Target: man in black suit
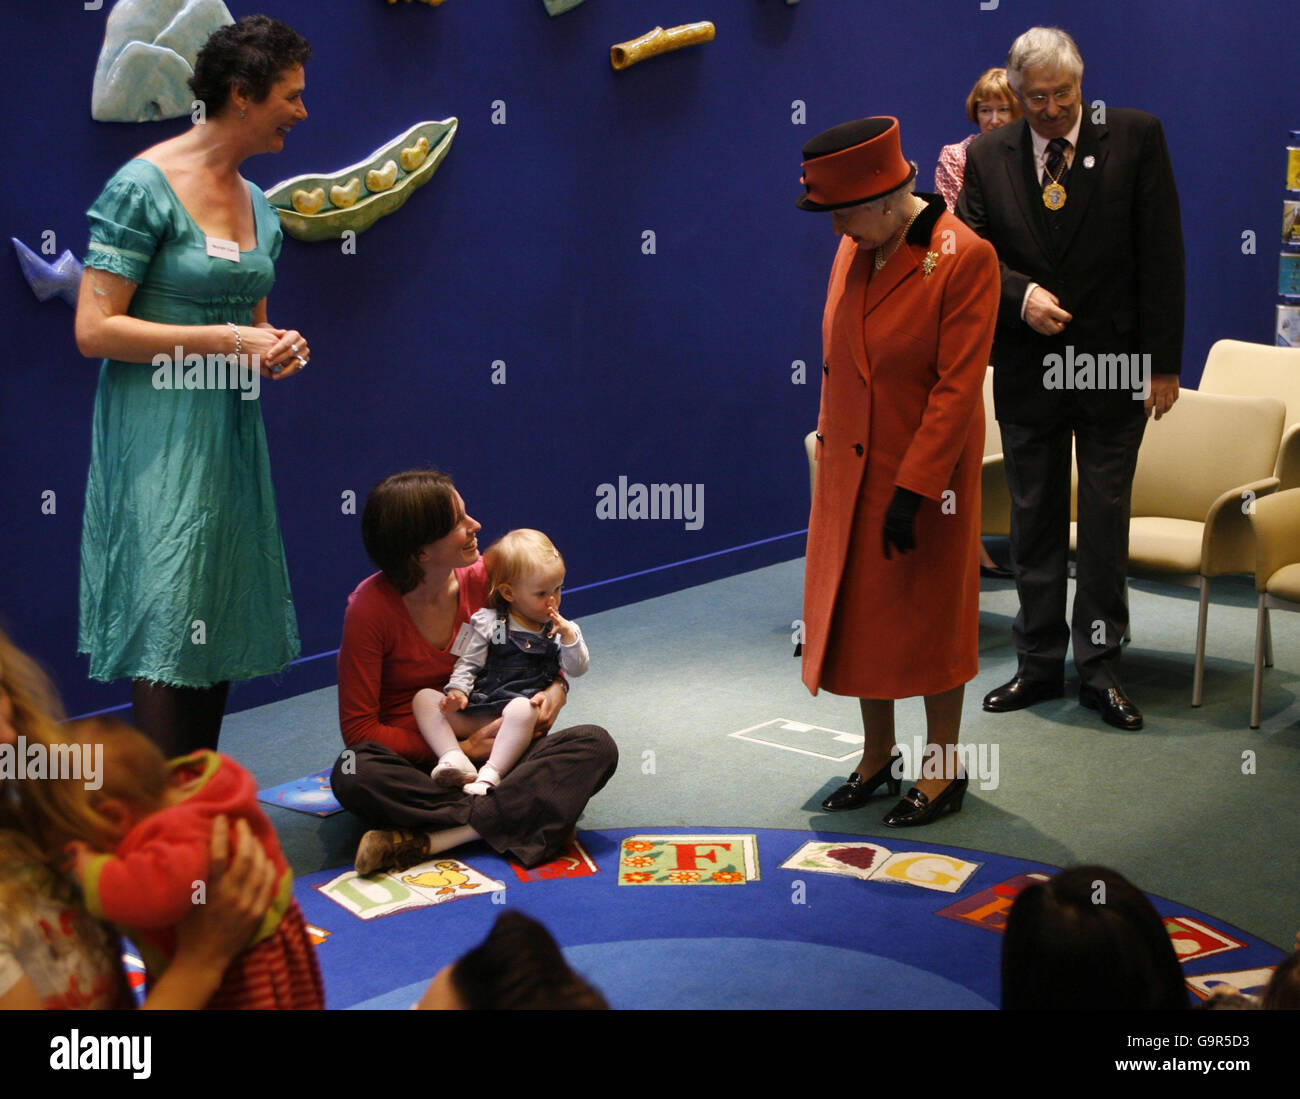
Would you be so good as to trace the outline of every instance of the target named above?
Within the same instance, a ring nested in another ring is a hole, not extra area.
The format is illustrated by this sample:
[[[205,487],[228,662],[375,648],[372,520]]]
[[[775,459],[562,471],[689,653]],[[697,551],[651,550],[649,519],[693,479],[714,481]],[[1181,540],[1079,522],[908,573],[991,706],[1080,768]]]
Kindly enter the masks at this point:
[[[1098,710],[1108,723],[1124,729],[1142,728],[1141,713],[1120,686],[1116,668],[1129,618],[1125,592],[1131,486],[1146,417],[1163,415],[1177,399],[1184,317],[1184,267],[1179,205],[1168,152],[1159,120],[1143,112],[1085,103],[1081,93],[1082,61],[1072,37],[1057,28],[1035,28],[1016,39],[1007,60],[1008,80],[1024,109],[1024,119],[983,135],[970,145],[956,214],[996,246],[1002,270],[1002,298],[992,355],[996,414],[1001,426],[1012,506],[1011,549],[1021,607],[1012,630],[1020,662],[1014,679],[986,695],[984,709],[1002,713],[1063,695],[1066,648],[1072,639],[1082,704]],[[1077,586],[1071,626],[1065,621],[1072,437],[1079,464]]]

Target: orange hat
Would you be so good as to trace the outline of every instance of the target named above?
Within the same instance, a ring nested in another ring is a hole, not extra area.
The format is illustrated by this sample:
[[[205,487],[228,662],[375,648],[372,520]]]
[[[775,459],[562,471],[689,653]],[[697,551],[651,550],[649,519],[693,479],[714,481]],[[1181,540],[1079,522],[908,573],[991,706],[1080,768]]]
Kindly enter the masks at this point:
[[[822,212],[871,201],[902,186],[914,177],[916,170],[901,154],[899,122],[896,118],[886,116],[861,119],[839,125],[816,136],[803,146],[803,182],[806,192],[795,201],[802,210]]]

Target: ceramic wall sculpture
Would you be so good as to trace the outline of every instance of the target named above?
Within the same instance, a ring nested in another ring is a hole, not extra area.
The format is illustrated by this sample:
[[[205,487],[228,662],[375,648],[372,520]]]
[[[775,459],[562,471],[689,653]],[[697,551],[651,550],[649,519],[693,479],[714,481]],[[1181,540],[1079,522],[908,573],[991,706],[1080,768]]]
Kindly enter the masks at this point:
[[[235,22],[222,0],[119,0],[108,15],[104,38],[95,73],[92,94],[92,118],[101,121],[144,122],[190,115],[194,96],[188,84],[198,52],[214,30]]]
[[[279,183],[267,191],[267,198],[278,212],[284,231],[303,241],[337,240],[344,231],[362,232],[380,218],[399,209],[416,189],[428,181],[448,152],[459,122],[453,118],[421,122],[386,143],[361,162],[328,174],[296,176]]]
[[[553,17],[573,9],[585,0],[543,0],[544,5],[549,15]]]
[[[44,302],[57,295],[74,308],[76,307],[83,267],[70,251],[66,250],[52,263],[45,260],[16,238],[10,238],[16,250],[19,265],[25,279],[39,301]]]
[[[704,21],[668,28],[658,27],[636,39],[616,44],[611,47],[611,66],[617,70],[622,70],[645,59],[670,51],[711,41],[715,38],[715,25],[711,22]]]

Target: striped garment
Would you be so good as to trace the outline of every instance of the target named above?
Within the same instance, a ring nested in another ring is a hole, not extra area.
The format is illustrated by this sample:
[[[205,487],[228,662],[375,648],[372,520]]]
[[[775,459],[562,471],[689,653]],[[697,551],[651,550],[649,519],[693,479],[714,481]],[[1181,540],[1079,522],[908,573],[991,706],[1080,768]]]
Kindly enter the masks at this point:
[[[309,939],[301,912],[295,899],[290,905],[272,936],[250,947],[231,962],[221,985],[207,1005],[207,1010],[318,1010],[324,1007],[323,985],[313,946]]]

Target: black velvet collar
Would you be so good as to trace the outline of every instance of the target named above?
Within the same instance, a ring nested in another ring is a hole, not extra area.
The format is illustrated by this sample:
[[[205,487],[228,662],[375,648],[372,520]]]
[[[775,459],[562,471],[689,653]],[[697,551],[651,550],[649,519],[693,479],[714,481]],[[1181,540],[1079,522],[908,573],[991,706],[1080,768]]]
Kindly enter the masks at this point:
[[[926,208],[920,213],[912,224],[905,238],[907,244],[926,245],[930,242],[933,229],[938,219],[946,210],[945,200],[937,194],[923,193],[918,192],[916,196],[926,201]]]

